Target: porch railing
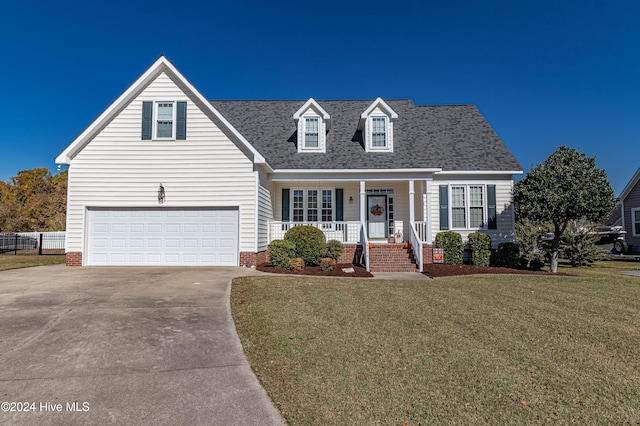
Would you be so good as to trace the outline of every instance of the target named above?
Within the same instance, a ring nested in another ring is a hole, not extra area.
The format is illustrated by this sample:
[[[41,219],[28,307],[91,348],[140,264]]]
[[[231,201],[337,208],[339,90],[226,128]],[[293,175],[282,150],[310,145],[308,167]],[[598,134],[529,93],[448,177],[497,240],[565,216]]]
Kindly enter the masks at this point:
[[[361,223],[360,228],[360,237],[363,249],[363,261],[367,272],[370,272],[369,251],[369,243],[367,235],[367,230],[365,225]]]
[[[422,240],[419,235],[417,228],[416,223],[412,223],[410,234],[410,242],[413,249],[414,256],[420,272],[423,272],[423,251]]]
[[[278,221],[269,223],[269,242],[279,239],[283,239],[286,232],[293,227],[303,225],[315,227],[323,231],[327,240],[337,240],[343,243],[357,243],[360,241],[359,236],[361,226],[360,222],[356,221],[326,222],[284,222]]]
[[[412,228],[414,228],[416,232],[419,239],[424,242],[428,242],[429,241],[428,234],[428,222],[424,221],[416,221],[415,223],[414,221]]]

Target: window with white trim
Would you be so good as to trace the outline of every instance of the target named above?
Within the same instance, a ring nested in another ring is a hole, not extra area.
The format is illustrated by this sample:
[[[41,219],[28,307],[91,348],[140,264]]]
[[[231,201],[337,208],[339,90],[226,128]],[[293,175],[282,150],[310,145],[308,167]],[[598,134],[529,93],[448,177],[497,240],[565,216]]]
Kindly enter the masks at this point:
[[[161,100],[163,101],[142,101],[142,140],[186,140],[187,122],[187,101]]]
[[[322,211],[321,218],[323,222],[331,222],[333,219],[333,203],[332,190],[328,189],[322,189]]]
[[[333,197],[334,189],[292,189],[291,217],[293,222],[332,222],[334,219],[334,201]]]
[[[307,221],[314,222],[318,221],[318,190],[307,190]]]
[[[372,148],[387,148],[387,140],[386,117],[372,117],[371,121],[372,125]]]
[[[297,190],[293,190],[293,211],[292,218],[294,222],[304,222],[305,218],[304,217],[304,191],[296,189]]]
[[[632,232],[634,236],[640,236],[640,208],[632,208],[631,211],[632,228]]]
[[[451,214],[451,229],[480,229],[486,227],[486,214],[487,202],[485,194],[485,185],[451,185],[451,204],[450,208]]]
[[[305,149],[319,149],[319,117],[306,117],[304,121],[304,128],[305,126],[304,135],[304,139],[303,144]]]
[[[155,102],[155,109],[154,132],[155,139],[175,139],[175,128],[174,124],[175,120],[175,107],[174,102]]]

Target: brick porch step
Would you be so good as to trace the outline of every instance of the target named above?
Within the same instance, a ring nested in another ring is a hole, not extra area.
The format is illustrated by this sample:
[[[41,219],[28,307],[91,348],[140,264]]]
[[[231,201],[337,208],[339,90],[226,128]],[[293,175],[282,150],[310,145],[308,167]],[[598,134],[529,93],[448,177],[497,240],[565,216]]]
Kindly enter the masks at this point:
[[[403,248],[403,244],[377,244],[373,243],[373,247],[369,249],[370,272],[418,272],[418,267],[415,262],[412,249],[407,249]]]

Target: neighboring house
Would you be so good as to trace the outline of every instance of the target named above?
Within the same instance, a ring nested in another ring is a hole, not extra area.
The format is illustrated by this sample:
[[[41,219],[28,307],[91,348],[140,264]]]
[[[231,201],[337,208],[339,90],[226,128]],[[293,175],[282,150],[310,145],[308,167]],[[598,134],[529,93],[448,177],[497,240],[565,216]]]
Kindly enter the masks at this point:
[[[623,190],[619,197],[622,207],[622,226],[626,232],[625,239],[628,246],[628,250],[632,252],[640,252],[640,167]]]
[[[55,159],[57,163],[69,166],[67,225],[67,265],[241,265],[266,261],[267,245],[295,225],[305,223],[321,228],[328,238],[345,242],[344,261],[363,251],[366,266],[372,270],[416,270],[416,266],[392,262],[400,245],[386,244],[391,236],[412,243],[419,270],[423,262],[430,262],[432,242],[440,230],[453,230],[465,236],[477,230],[489,234],[494,243],[514,240],[514,221],[511,195],[514,174],[521,174],[521,166],[474,105],[417,106],[410,100],[327,101],[208,101],[166,58],[161,57],[118,98]]]

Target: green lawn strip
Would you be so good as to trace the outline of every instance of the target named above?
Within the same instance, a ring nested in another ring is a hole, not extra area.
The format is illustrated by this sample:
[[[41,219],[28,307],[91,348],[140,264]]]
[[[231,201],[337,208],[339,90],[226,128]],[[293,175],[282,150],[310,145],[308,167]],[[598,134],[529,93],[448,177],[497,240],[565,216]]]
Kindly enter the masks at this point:
[[[1,255],[0,256],[0,271],[6,270],[48,265],[61,264],[65,264],[65,255],[20,255],[16,256],[12,254],[6,253]]]
[[[237,328],[251,365],[276,405],[291,424],[441,424],[496,423],[539,424],[635,422],[640,418],[637,402],[640,398],[640,358],[637,347],[640,312],[636,302],[640,293],[639,278],[611,275],[575,278],[514,276],[481,276],[450,278],[426,282],[315,279],[303,277],[256,277],[235,279],[232,291],[232,309]]]

